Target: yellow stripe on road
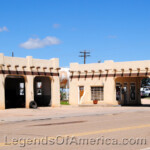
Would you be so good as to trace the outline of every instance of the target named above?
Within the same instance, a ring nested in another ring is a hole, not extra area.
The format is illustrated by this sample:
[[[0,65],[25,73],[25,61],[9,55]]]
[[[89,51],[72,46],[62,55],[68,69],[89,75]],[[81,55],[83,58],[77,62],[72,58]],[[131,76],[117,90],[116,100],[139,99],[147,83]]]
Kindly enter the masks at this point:
[[[112,132],[123,131],[137,129],[143,128],[150,127],[150,124],[147,124],[145,125],[133,126],[121,128],[108,129],[96,131],[87,132],[83,133],[73,134],[73,136],[82,136],[91,135],[103,133],[108,133]]]
[[[103,133],[108,133],[120,131],[124,131],[137,129],[146,128],[150,127],[150,124],[144,124],[146,125],[132,126],[120,128],[107,129],[103,130],[95,131],[87,132],[77,133],[65,135],[61,135],[61,137],[64,137],[71,136],[69,137],[73,136],[77,137],[81,136],[85,136],[98,134]],[[0,143],[0,147],[9,146],[11,146],[12,143],[13,145],[13,142],[10,142],[10,144],[11,145],[7,145],[4,143]],[[56,139],[56,137],[47,137],[50,139]],[[44,138],[39,138],[39,140],[42,139]]]

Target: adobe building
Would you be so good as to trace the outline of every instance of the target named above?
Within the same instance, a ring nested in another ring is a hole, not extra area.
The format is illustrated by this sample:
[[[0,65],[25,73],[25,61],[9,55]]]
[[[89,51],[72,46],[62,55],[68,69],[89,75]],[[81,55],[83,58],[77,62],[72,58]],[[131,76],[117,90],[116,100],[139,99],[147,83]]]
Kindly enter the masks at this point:
[[[33,59],[32,56],[27,56],[26,58],[8,57],[7,57],[2,54],[0,54],[0,109],[13,108],[24,108],[22,107],[29,108],[30,101],[34,101],[36,102],[38,106],[60,106],[60,91],[59,72],[59,59],[55,58],[49,60]]]
[[[150,61],[142,61],[120,62],[106,61],[103,63],[85,64],[71,63],[70,66],[70,74],[71,72],[70,79],[70,104],[73,105],[94,104],[93,103],[94,100],[98,100],[98,104],[102,104],[119,105],[117,104],[126,105],[140,105],[141,103],[141,98],[140,94],[141,82],[143,78],[146,78],[150,76],[150,71],[149,73],[150,65]]]

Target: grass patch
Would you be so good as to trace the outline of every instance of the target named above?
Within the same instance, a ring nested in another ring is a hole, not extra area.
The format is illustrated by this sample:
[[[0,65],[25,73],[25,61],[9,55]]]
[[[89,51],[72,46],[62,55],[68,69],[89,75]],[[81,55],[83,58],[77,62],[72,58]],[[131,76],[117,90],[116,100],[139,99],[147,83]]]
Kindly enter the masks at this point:
[[[145,99],[150,99],[150,97],[145,97]]]
[[[141,97],[141,99],[150,99],[150,97]]]
[[[70,105],[69,102],[70,101],[61,101],[60,104],[63,105]]]

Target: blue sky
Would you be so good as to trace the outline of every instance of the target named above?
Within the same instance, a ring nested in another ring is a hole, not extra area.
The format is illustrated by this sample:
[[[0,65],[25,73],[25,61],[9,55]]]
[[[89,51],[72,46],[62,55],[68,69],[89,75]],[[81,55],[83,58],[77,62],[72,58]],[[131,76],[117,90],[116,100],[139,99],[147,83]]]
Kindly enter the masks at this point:
[[[7,56],[11,56],[11,52],[14,51],[16,57],[25,57],[29,55],[35,58],[45,59],[49,59],[53,57],[58,57],[60,60],[60,66],[69,66],[69,62],[76,62],[83,63],[83,59],[78,57],[80,51],[85,49],[91,51],[91,57],[87,59],[87,63],[94,63],[100,60],[102,61],[107,60],[122,61],[145,60],[150,59],[150,0],[0,0],[0,53],[3,53]]]

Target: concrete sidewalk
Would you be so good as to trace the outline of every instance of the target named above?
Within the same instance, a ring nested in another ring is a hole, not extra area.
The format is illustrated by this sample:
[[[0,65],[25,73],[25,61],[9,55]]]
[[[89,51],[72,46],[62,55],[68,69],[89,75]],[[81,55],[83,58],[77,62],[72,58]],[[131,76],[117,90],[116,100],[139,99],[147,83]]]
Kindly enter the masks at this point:
[[[42,120],[55,119],[71,117],[85,116],[106,115],[111,115],[121,113],[137,112],[146,111],[150,111],[150,107],[96,107],[76,107],[71,106],[67,105],[69,106],[54,107],[56,108],[49,107],[34,109],[14,109],[0,110],[0,124],[6,123],[10,123],[24,121],[29,121]]]

